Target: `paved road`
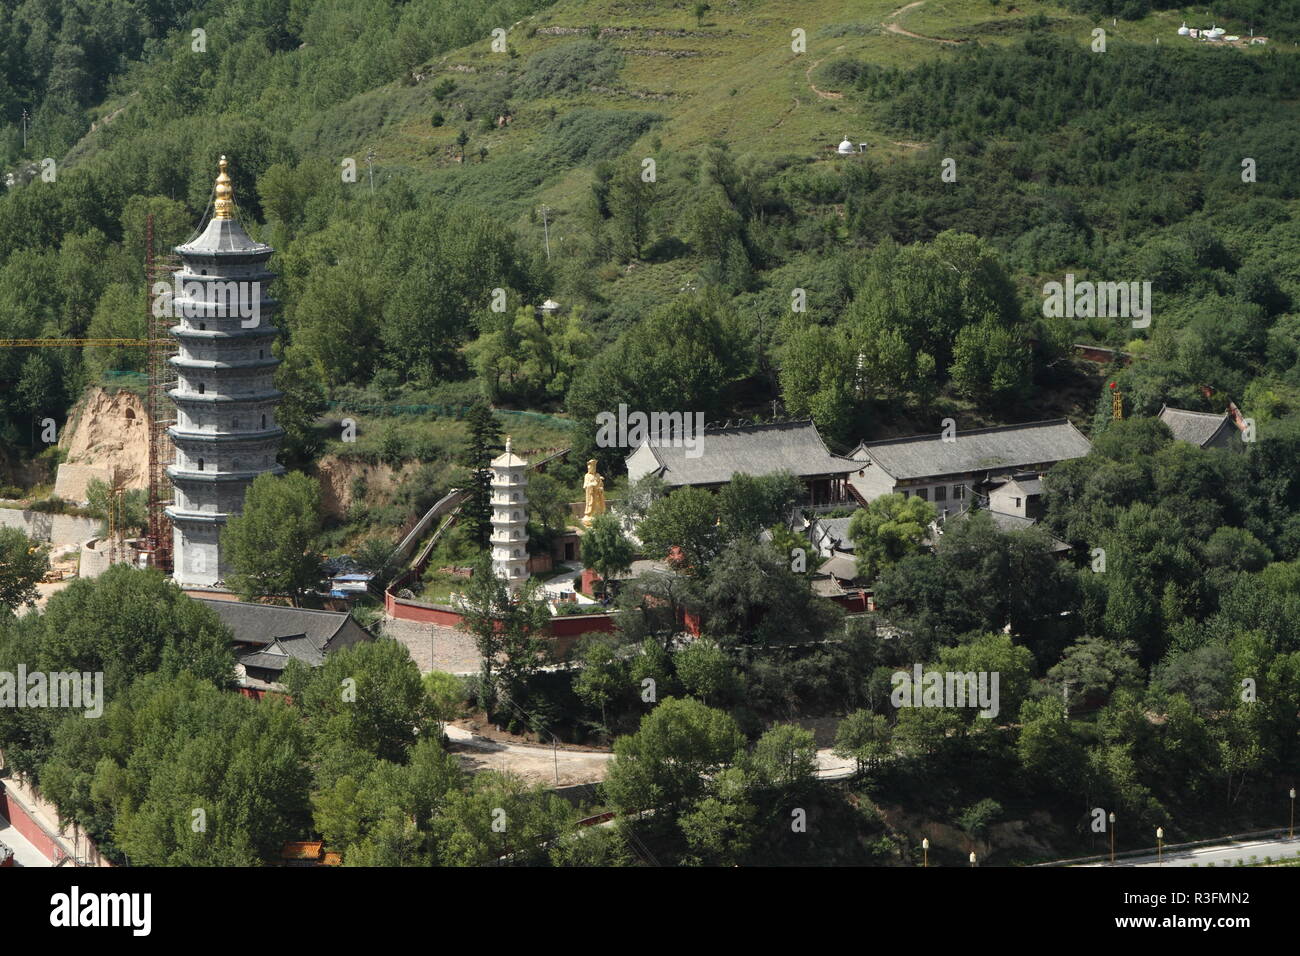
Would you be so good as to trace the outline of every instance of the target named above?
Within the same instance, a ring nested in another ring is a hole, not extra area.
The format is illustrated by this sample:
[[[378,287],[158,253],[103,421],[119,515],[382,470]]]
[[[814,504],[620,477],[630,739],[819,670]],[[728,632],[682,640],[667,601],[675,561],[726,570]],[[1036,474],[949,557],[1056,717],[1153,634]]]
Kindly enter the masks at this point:
[[[501,742],[479,736],[459,727],[447,725],[445,730],[463,767],[471,772],[487,770],[510,771],[532,782],[563,786],[598,782],[604,779],[608,763],[614,754],[602,751],[581,751]]]
[[[597,782],[604,779],[608,763],[614,755],[607,751],[584,751],[552,748],[547,746],[509,743],[485,738],[462,728],[448,724],[445,730],[464,766],[470,771],[491,769],[513,772],[537,782],[556,783],[557,775],[560,785]],[[855,767],[854,761],[836,757],[829,748],[817,751],[818,777],[827,780],[847,778],[853,774]]]
[[[855,760],[841,758],[834,755],[831,749],[818,750],[816,754],[818,767],[817,776],[821,779],[825,780],[844,779],[852,776],[856,768]]]
[[[14,853],[14,866],[36,868],[53,866],[45,857],[5,819],[0,816],[0,842],[8,846]]]
[[[1267,856],[1277,860],[1284,857],[1296,857],[1300,852],[1300,838],[1292,840],[1278,839],[1240,842],[1163,853],[1163,862],[1159,861],[1156,854],[1117,860],[1115,866],[1140,867],[1173,866],[1178,867],[1206,867],[1213,862],[1215,867],[1235,866],[1239,860],[1247,866],[1253,861],[1261,864]],[[1110,866],[1109,862],[1083,864],[1087,866]]]

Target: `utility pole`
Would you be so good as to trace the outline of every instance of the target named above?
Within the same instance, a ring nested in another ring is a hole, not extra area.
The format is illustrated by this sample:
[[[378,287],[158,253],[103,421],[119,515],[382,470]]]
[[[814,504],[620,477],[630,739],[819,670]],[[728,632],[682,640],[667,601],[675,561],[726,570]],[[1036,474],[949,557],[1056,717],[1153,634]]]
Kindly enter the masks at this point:
[[[23,108],[22,113],[23,139],[23,146],[24,152],[26,152],[27,146],[27,121],[29,114],[27,110]]]
[[[366,159],[368,167],[370,191],[373,195],[373,163],[376,155],[374,146],[368,147]]]
[[[544,204],[541,208],[543,218],[545,245],[548,262],[550,262],[551,256],[549,245],[549,232],[548,215],[549,209]]]

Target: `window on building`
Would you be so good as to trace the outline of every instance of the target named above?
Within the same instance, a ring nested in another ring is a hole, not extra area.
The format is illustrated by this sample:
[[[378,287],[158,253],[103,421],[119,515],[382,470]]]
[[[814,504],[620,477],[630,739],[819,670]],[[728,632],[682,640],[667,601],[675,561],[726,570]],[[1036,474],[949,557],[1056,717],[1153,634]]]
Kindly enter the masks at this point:
[[[943,486],[935,487],[934,502],[942,502],[947,500],[947,488]]]
[[[203,471],[205,466],[204,459],[200,458],[197,463],[197,468],[199,471]]]
[[[267,420],[266,415],[263,414],[261,417],[261,427],[264,431],[267,426]]]
[[[954,486],[953,487],[953,500],[964,500],[964,485],[959,484]]]
[[[918,498],[924,501],[928,500],[928,489],[917,489],[916,494]]]
[[[205,385],[202,381],[197,384],[197,390],[199,394],[205,394]]]
[[[910,497],[911,493],[908,489],[903,489],[901,492],[905,499]]]
[[[199,323],[199,330],[201,331],[205,331],[206,329],[206,323]]]
[[[1021,507],[1022,499],[1021,497],[1014,497],[1014,505],[1017,509]]]

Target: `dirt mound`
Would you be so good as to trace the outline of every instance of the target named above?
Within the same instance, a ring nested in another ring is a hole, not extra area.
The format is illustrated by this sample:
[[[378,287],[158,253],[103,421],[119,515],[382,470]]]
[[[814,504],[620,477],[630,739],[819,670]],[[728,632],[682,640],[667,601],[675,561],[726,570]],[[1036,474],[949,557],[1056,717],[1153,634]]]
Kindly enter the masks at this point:
[[[85,501],[87,485],[93,479],[109,480],[115,468],[128,489],[147,489],[149,425],[144,399],[124,389],[112,394],[99,386],[88,391],[72,412],[58,444],[67,452],[64,463],[60,465],[55,487],[55,494],[72,501]]]
[[[389,500],[401,481],[402,472],[396,472],[386,464],[374,465],[358,461],[341,459],[332,454],[321,459],[315,467],[314,472],[320,483],[322,506],[326,512],[336,517],[345,517],[352,503],[358,478],[364,483],[367,499],[372,502]],[[407,465],[404,470],[414,467]]]

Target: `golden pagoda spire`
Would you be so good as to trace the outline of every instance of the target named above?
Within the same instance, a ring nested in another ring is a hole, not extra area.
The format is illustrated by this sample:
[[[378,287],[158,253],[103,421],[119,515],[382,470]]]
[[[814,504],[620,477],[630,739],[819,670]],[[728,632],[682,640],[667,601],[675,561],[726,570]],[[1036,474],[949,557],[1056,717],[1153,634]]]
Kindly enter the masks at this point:
[[[234,208],[233,191],[228,173],[228,159],[223,155],[219,161],[220,173],[215,182],[215,189],[214,218],[222,220],[230,220],[234,218],[233,213]]]

